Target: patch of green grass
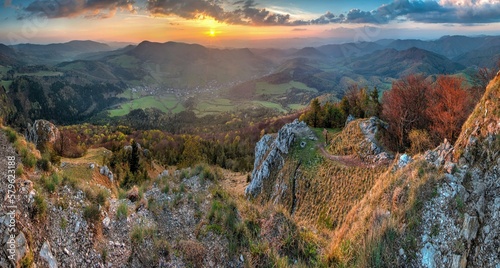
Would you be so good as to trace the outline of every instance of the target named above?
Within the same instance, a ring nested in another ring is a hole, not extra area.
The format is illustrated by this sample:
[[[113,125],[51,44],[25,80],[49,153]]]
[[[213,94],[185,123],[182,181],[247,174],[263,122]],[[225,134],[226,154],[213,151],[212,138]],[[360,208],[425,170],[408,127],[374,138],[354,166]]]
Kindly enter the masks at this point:
[[[65,167],[64,166],[62,173],[62,175],[71,179],[74,178],[81,181],[88,181],[92,180],[92,169],[89,169],[87,165],[69,165]]]
[[[88,206],[86,206],[83,211],[83,216],[87,221],[92,222],[94,223],[98,221],[100,217],[100,213],[98,205],[94,204]]]
[[[301,104],[290,104],[286,105],[292,110],[297,111],[297,110],[301,110],[307,107],[307,105]]]
[[[13,81],[11,80],[0,80],[0,85],[2,86],[8,91],[9,88]]]
[[[128,214],[128,207],[126,203],[122,202],[118,205],[117,209],[116,216],[119,220],[127,218]]]
[[[287,112],[280,104],[267,101],[253,101],[252,103],[259,106],[267,108],[270,108],[278,111],[282,113],[286,113]]]
[[[176,96],[168,95],[166,96],[147,96],[138,98],[125,103],[122,103],[119,108],[108,111],[111,117],[127,115],[131,110],[137,109],[156,108],[166,113],[170,112],[174,113],[178,113],[185,110],[185,107],[174,97]],[[127,93],[123,93],[123,97],[130,98],[130,90],[127,97]]]
[[[317,92],[317,90],[309,87],[303,83],[295,81],[290,81],[290,82],[282,84],[270,84],[266,82],[257,82],[256,85],[256,94],[259,95],[265,94],[272,95],[281,95],[285,94],[294,88],[297,89],[314,92]]]

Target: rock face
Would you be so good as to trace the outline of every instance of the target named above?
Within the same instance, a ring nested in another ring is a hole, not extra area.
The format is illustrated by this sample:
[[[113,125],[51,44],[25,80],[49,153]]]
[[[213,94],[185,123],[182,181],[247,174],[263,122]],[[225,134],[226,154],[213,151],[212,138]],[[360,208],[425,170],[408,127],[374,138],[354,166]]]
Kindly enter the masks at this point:
[[[278,132],[277,136],[273,136],[267,133],[256,145],[255,150],[255,155],[254,168],[252,172],[252,180],[245,190],[245,195],[248,197],[255,197],[263,191],[264,184],[271,176],[272,171],[280,170],[284,166],[285,156],[288,154],[293,143],[298,137],[307,137],[310,139],[316,139],[312,132],[305,123],[295,120],[294,122],[287,124]]]
[[[48,142],[53,144],[60,136],[60,132],[56,126],[50,122],[45,120],[36,120],[32,125],[28,124],[28,127],[26,131],[26,139],[31,142],[32,142],[38,147],[43,144]]]
[[[424,203],[424,211],[421,223],[422,235],[419,242],[421,249],[418,255],[422,267],[500,267],[500,221],[500,161],[500,103],[498,99],[500,95],[500,77],[498,74],[488,87],[484,96],[465,124],[462,133],[453,147],[447,140],[434,150],[426,152],[424,156],[429,163],[439,168],[443,167],[445,173],[437,188],[437,196]],[[458,164],[452,161],[458,159]]]

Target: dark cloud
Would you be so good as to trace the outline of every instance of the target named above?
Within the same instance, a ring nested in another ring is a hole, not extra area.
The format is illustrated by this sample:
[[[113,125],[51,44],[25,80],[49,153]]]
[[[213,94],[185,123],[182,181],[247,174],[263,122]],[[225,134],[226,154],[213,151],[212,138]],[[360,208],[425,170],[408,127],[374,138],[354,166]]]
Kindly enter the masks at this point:
[[[50,18],[73,17],[84,16],[88,17],[105,18],[111,17],[118,9],[123,10],[134,11],[134,0],[36,0],[23,9],[23,15],[35,15]]]
[[[372,11],[367,11],[359,9],[353,9],[345,14],[335,14],[329,11],[315,19],[307,20],[293,20],[290,14],[278,14],[261,7],[253,0],[146,0],[141,2],[145,4],[145,10],[154,15],[175,15],[188,19],[193,19],[208,16],[218,21],[230,24],[262,26],[283,25],[293,26],[349,23],[358,24],[386,24],[392,21],[398,20],[431,23],[455,23],[466,24],[500,22],[500,1],[496,0],[477,1],[447,0],[436,1],[432,0],[395,0]],[[117,10],[123,10],[134,11],[134,0],[35,0],[23,9],[22,17],[28,15],[34,15],[52,18],[85,16],[103,18],[113,16]]]

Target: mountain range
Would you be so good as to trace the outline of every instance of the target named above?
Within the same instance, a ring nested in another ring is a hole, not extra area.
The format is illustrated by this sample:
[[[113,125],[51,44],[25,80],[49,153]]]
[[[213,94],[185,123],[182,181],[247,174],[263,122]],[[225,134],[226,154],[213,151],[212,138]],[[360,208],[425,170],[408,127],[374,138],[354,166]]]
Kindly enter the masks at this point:
[[[108,83],[117,86],[122,90],[112,90],[118,95],[110,96],[118,100],[114,105],[95,112],[103,112],[108,108],[112,116],[126,114],[135,107],[142,108],[157,108],[164,112],[174,114],[190,108],[199,116],[241,109],[267,108],[280,112],[288,112],[302,108],[315,96],[328,94],[334,99],[340,99],[350,85],[356,84],[370,88],[389,89],[394,80],[413,73],[421,73],[427,76],[442,74],[463,75],[468,81],[480,67],[494,68],[500,58],[500,36],[445,36],[434,41],[412,40],[394,40],[388,39],[370,42],[336,44],[296,49],[209,48],[200,45],[174,42],[161,43],[146,41],[116,49],[106,44],[90,41],[72,41],[67,43],[43,45],[23,44],[8,46],[0,44],[0,83],[8,92],[11,85],[20,78],[37,81],[45,90],[48,98],[51,84],[58,80],[71,87],[75,98],[79,99],[86,94],[70,86]]]

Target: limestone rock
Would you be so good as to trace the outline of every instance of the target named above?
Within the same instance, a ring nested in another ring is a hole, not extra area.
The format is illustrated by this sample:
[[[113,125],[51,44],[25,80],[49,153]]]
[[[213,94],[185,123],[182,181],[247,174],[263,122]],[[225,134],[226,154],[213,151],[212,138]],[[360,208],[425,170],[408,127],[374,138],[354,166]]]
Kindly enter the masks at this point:
[[[20,261],[29,251],[26,238],[23,232],[21,232],[16,236],[15,240],[16,250],[15,248],[16,254],[16,261]]]
[[[465,213],[463,226],[462,228],[461,235],[469,242],[475,239],[479,228],[479,222],[477,217],[475,216],[470,216],[469,214]]]
[[[26,136],[27,140],[34,143],[37,147],[45,143],[53,143],[60,137],[60,133],[58,129],[55,125],[50,122],[46,120],[36,120],[32,125],[28,124]]]
[[[264,135],[256,145],[255,150],[254,170],[252,172],[252,180],[245,190],[245,195],[249,197],[255,197],[262,192],[263,185],[264,181],[269,179],[272,170],[279,170],[283,166],[285,157],[288,153],[294,141],[298,138],[304,138],[315,137],[312,132],[305,123],[297,120],[285,125],[278,133],[275,137],[269,134]]]
[[[40,258],[46,262],[49,268],[57,268],[58,266],[57,260],[55,258],[51,251],[51,249],[50,245],[48,241],[45,241],[40,251]]]

